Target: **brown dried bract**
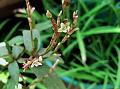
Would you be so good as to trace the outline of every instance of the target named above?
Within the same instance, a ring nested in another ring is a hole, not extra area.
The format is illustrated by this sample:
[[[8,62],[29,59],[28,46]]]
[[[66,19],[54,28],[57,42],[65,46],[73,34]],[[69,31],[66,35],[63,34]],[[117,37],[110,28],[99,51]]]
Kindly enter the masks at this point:
[[[63,0],[62,7],[63,11],[64,10],[69,6],[70,2],[69,0]]]

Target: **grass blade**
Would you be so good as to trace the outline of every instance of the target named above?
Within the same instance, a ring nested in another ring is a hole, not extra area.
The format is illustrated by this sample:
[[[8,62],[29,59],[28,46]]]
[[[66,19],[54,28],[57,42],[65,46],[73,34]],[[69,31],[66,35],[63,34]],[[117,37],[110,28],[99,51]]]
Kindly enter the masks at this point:
[[[2,29],[9,20],[8,18],[7,20],[6,20],[1,23],[0,24],[0,31]]]
[[[71,52],[71,51],[75,46],[77,43],[77,41],[75,41],[71,43],[68,47],[63,50],[63,55],[67,55],[66,54]]]
[[[94,83],[90,85],[87,89],[95,89],[96,83]]]
[[[86,61],[86,52],[84,43],[83,38],[80,31],[77,31],[77,34],[76,34],[79,47],[81,53],[81,57],[84,64]]]
[[[103,3],[97,6],[93,9],[88,12],[80,18],[80,22],[81,21],[90,16],[97,13],[98,11],[110,3]]]
[[[108,77],[108,70],[104,80],[103,88],[101,89],[107,89]]]
[[[22,23],[20,22],[18,23],[13,27],[9,33],[5,38],[4,41],[6,41],[10,39],[13,34],[16,30],[17,30],[18,26]]]
[[[120,33],[120,28],[118,27],[106,26],[102,26],[104,27],[100,27],[94,28],[88,31],[82,32],[81,33],[84,37],[93,35],[98,34],[112,33]]]
[[[119,89],[120,87],[120,49],[116,46],[115,45],[116,52],[117,50],[118,60],[118,67],[117,72],[115,85],[114,89]]]

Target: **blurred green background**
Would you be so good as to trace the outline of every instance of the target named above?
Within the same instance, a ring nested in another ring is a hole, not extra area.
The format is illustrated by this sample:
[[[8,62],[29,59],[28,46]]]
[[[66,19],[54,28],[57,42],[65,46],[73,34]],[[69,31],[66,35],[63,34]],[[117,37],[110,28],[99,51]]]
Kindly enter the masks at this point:
[[[68,89],[120,89],[120,34],[120,4],[119,0],[70,0],[70,5],[68,10],[67,11],[67,17],[71,22],[72,20],[72,12],[78,9],[79,17],[77,25],[79,27],[79,31],[76,31],[67,42],[63,44],[61,49],[59,51],[62,55],[62,57],[65,63],[60,65],[55,69],[57,73],[65,83],[67,85]],[[49,9],[54,16],[55,19],[61,9],[61,0],[30,0],[32,7],[33,5],[36,9],[36,10],[33,15],[33,19],[35,22],[35,29],[36,29],[40,32],[40,36],[42,47],[46,47],[49,43],[51,37],[53,33],[51,26],[51,24],[47,17],[45,16],[46,10],[48,10]],[[0,42],[5,41],[13,42],[11,41],[17,40],[18,44],[21,44],[23,41],[17,36],[21,36],[22,32],[20,31],[27,29],[28,29],[27,14],[26,16],[25,7],[25,1],[22,1],[18,3],[22,9],[16,9],[10,12],[15,12],[8,15],[2,16],[1,15],[0,22]],[[1,83],[0,84],[5,83],[9,74],[8,75],[7,69],[1,66],[0,69],[0,79]],[[23,74],[27,77],[26,81],[29,83],[34,79],[34,75],[32,75],[31,70],[29,70]],[[83,63],[82,59],[86,59],[86,63]],[[5,12],[8,10],[4,10]]]

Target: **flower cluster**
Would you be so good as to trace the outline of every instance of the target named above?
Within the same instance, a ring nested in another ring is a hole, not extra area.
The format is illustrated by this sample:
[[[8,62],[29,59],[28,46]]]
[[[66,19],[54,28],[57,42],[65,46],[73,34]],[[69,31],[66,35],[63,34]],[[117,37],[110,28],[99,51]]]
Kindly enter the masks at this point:
[[[29,58],[26,63],[22,64],[25,65],[23,67],[24,71],[27,70],[27,69],[30,65],[32,69],[35,65],[35,67],[40,66],[42,66],[42,56],[38,56],[40,57],[38,58],[31,59]]]
[[[60,25],[60,29],[59,27],[58,32],[62,32],[66,33],[69,32],[70,28],[70,22],[66,22],[68,23],[61,23]]]
[[[62,5],[62,9],[59,13],[57,17],[57,19],[56,21],[49,10],[47,10],[46,15],[50,20],[52,25],[52,28],[54,32],[52,37],[50,41],[50,43],[46,49],[39,55],[38,56],[37,52],[33,52],[35,51],[33,50],[32,56],[29,57],[27,61],[24,65],[23,67],[25,71],[29,66],[33,67],[36,66],[34,67],[41,66],[42,64],[42,59],[44,56],[45,55],[52,50],[52,54],[51,55],[57,52],[61,45],[62,44],[67,41],[72,34],[76,31],[77,26],[76,26],[78,18],[78,11],[74,11],[73,14],[73,18],[72,18],[73,20],[71,24],[65,16],[64,17],[65,11],[65,10],[69,5],[69,0],[63,0]],[[28,20],[30,28],[31,31],[32,29],[32,18],[31,14],[33,13],[34,8],[31,7],[29,1],[30,0],[26,0],[27,11],[28,15]],[[57,39],[59,39],[61,34],[64,33],[65,33],[65,34],[62,40],[59,43]],[[52,68],[53,70],[54,68],[58,62],[57,60],[51,69]],[[31,33],[31,38],[33,38],[32,35],[32,30]],[[33,42],[33,48],[34,50],[34,40]]]
[[[53,32],[54,30],[54,33],[51,39],[50,44],[52,46],[48,46],[54,48],[55,48],[54,51],[55,52],[59,49],[61,44],[68,40],[69,36],[70,38],[70,35],[74,34],[72,33],[75,32],[77,27],[76,26],[78,18],[78,11],[74,11],[73,14],[73,22],[71,23],[67,20],[69,19],[64,18],[62,22],[61,19],[63,13],[64,15],[64,11],[60,11],[60,12],[57,17],[57,20],[55,20],[49,10],[47,10],[46,15],[51,21]],[[65,35],[61,41],[62,42],[57,42],[57,40],[60,36],[60,35],[62,32],[66,34]],[[47,48],[50,49],[52,48]]]

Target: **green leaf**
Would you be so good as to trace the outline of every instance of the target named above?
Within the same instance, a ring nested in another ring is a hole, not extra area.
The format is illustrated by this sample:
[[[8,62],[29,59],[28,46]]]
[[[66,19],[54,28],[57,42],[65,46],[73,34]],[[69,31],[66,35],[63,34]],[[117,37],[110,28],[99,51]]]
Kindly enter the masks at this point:
[[[45,85],[47,89],[66,89],[66,88],[64,84],[60,78],[55,74],[57,73],[52,73],[49,77],[44,80],[43,83]]]
[[[37,40],[36,45],[36,50],[38,51],[40,47],[40,42],[41,44],[40,39],[40,35],[39,31],[35,29],[34,31],[33,29],[33,39],[35,40],[36,39]]]
[[[0,57],[4,58],[4,60],[5,58],[7,62],[12,62],[13,60],[12,55],[11,57],[11,52],[10,48],[8,44],[4,42],[1,42],[0,45]]]
[[[15,59],[16,59],[20,56],[24,49],[23,47],[19,46],[13,46],[12,50],[12,54]]]
[[[46,30],[47,29],[51,27],[52,26],[50,22],[51,21],[47,21],[40,23],[36,25],[35,29],[39,30],[40,31]]]
[[[32,52],[32,45],[31,34],[29,30],[24,30],[23,33],[23,37],[25,48],[28,52]]]
[[[49,67],[47,65],[43,64],[42,66],[34,67],[32,69],[33,72],[37,77],[38,78],[40,79],[41,78],[48,73]]]
[[[31,53],[32,51],[32,45],[31,34],[29,30],[24,30],[23,33],[23,38],[25,47],[27,51]],[[37,39],[38,43],[37,41],[37,51],[39,49],[40,45],[40,35],[38,30],[33,30],[33,39]]]
[[[38,41],[36,37],[34,40],[34,42],[35,50],[39,50],[37,49],[38,47]]]
[[[83,38],[80,31],[78,29],[77,33],[76,37],[77,35],[77,39],[80,51],[82,60],[84,64],[86,61],[86,52],[84,43]]]
[[[13,37],[10,41],[9,39],[8,43],[10,46],[14,45],[18,45],[23,44],[23,37],[21,36],[17,36]]]
[[[66,89],[63,83],[59,77],[54,73],[51,73],[49,77],[44,79],[43,83],[47,88],[48,89]],[[48,75],[49,67],[48,66],[44,64],[44,65],[37,67],[33,67],[32,69],[33,73],[37,76],[38,79],[40,79],[46,75],[47,73]]]
[[[16,61],[15,61],[11,63],[10,63],[8,67],[8,71],[9,71],[11,78],[11,82],[12,80],[15,84],[16,86],[18,84],[19,78],[19,67]]]
[[[41,21],[41,16],[37,10],[35,10],[32,15],[32,19],[33,18],[36,20],[34,21],[39,21],[37,22]]]
[[[41,83],[37,83],[36,86],[37,88],[42,89],[48,89]],[[33,83],[33,79],[29,77],[25,77],[28,79],[26,81],[29,83]],[[25,87],[25,89],[26,89],[26,88]]]
[[[8,50],[5,42],[1,42],[0,45],[0,56],[2,56],[9,55],[9,51]]]
[[[14,60],[11,55],[6,55],[2,57],[8,62],[12,62]]]
[[[13,79],[9,79],[5,85],[2,89],[15,89],[15,83]]]

